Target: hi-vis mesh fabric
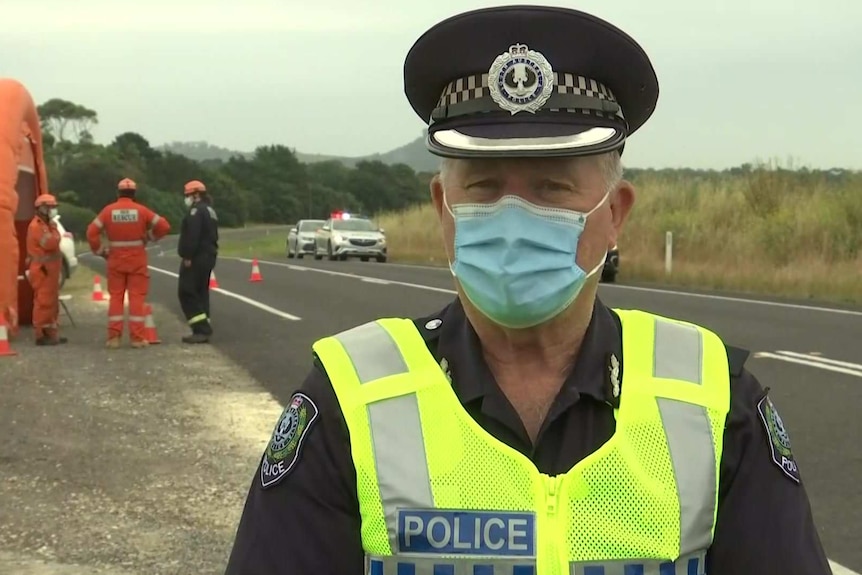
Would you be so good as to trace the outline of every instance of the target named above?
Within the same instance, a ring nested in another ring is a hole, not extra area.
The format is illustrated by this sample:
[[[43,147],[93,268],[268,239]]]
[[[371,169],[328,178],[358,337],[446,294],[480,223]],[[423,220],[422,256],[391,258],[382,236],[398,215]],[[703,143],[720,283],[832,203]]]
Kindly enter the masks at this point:
[[[717,490],[724,421],[729,407],[729,378],[725,348],[718,337],[704,329],[640,312],[616,310],[622,320],[624,373],[616,433],[609,441],[563,476],[551,477],[539,473],[528,458],[491,437],[464,410],[411,320],[385,318],[316,342],[313,348],[328,372],[349,428],[362,520],[362,542],[369,558],[383,558],[398,554],[397,509],[449,509],[535,512],[537,537],[535,571],[543,575],[597,573],[591,566],[619,560],[674,560],[681,557],[702,557],[711,543],[717,506]],[[692,573],[690,563],[679,564],[660,573]]]

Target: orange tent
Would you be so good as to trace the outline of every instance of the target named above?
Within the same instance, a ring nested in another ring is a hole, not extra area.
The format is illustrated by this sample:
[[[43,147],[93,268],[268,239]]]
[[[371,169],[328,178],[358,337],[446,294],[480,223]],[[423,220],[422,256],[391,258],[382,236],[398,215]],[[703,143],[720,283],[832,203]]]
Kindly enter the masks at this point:
[[[34,214],[34,202],[37,195],[48,192],[47,174],[45,168],[40,123],[35,103],[26,88],[16,80],[0,77],[0,313],[4,314],[13,335],[17,333],[18,325],[28,325],[32,323],[32,292],[28,283],[23,280],[26,234],[28,225]]]

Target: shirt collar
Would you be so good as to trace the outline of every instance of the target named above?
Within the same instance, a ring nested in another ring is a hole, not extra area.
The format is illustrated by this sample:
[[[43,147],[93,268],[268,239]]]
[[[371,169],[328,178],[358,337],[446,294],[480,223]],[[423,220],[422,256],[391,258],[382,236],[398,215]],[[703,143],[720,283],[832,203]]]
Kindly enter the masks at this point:
[[[450,373],[454,388],[463,405],[479,399],[497,388],[493,377],[484,359],[478,337],[464,312],[461,302],[457,298],[436,316],[423,319],[419,326],[438,362]],[[620,390],[622,362],[621,326],[617,315],[596,297],[592,316],[584,337],[575,365],[564,383],[564,390],[576,391],[576,395],[587,395],[599,401],[615,404]]]

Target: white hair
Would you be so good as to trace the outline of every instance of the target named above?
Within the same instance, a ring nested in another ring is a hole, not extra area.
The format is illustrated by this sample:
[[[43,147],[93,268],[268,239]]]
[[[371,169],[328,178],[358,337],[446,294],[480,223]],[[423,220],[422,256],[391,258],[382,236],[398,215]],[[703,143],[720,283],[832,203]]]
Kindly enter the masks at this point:
[[[624,171],[620,155],[617,151],[613,151],[589,157],[597,162],[604,178],[608,190],[613,190],[622,180]],[[443,158],[440,165],[439,170],[440,178],[444,185],[453,167],[454,159],[450,158]]]

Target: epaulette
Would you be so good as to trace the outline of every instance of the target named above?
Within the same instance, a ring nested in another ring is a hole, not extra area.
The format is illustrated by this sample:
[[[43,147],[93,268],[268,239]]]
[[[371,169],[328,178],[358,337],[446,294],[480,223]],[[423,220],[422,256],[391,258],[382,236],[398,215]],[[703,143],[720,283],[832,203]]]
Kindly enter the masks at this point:
[[[726,345],[730,374],[733,377],[737,377],[741,376],[746,362],[750,355],[750,351],[745,349],[734,347],[735,346]]]

